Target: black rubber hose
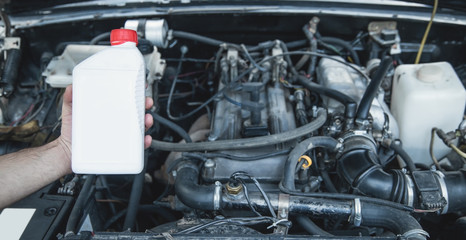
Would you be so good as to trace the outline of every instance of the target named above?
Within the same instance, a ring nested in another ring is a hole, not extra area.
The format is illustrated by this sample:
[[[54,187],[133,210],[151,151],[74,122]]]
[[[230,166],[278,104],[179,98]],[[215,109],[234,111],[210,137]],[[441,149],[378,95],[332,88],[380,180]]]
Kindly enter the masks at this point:
[[[386,228],[396,234],[403,235],[408,239],[415,239],[424,240],[427,233],[423,231],[418,221],[407,212],[393,208],[362,202],[360,208],[361,225],[365,226]],[[289,213],[292,215],[302,215],[311,216],[319,218],[336,217],[341,217],[354,220],[355,215],[358,213],[355,207],[354,197],[351,201],[346,201],[306,197],[290,196],[289,201]],[[249,209],[248,201],[244,198],[238,199],[234,199],[224,196],[222,199],[222,209]],[[258,192],[249,194],[250,201],[254,203],[256,210],[265,213],[268,211],[268,206]],[[278,210],[278,194],[272,193],[268,195],[274,210]]]
[[[389,56],[385,56],[381,62],[376,72],[374,77],[370,83],[367,87],[365,92],[360,102],[356,115],[358,120],[367,120],[372,102],[377,93],[384,78],[392,64],[392,58]]]
[[[417,220],[409,214],[405,212],[386,207],[378,206],[371,204],[361,203],[361,212],[362,220],[361,224],[366,226],[387,228],[394,233],[402,235],[406,239],[410,239],[425,240],[428,235],[427,232],[423,231],[422,228]]]
[[[280,46],[282,49],[283,53],[285,53],[285,55],[283,56],[288,65],[288,66],[290,69],[292,74],[294,75],[298,75],[298,73],[296,69],[293,64],[289,54],[286,53],[289,53],[288,49],[285,43],[281,41],[280,42]]]
[[[285,43],[286,47],[291,49],[292,48],[304,47],[308,44],[308,40],[298,40],[294,41]]]
[[[128,203],[128,207],[123,226],[123,231],[132,230],[135,224],[139,207],[144,184],[146,169],[147,162],[148,158],[148,153],[146,150],[144,153],[144,168],[139,174],[135,175],[132,186],[130,196]]]
[[[448,196],[448,207],[447,212],[457,212],[466,210],[466,204],[463,202],[466,198],[466,182],[465,169],[460,171],[450,172],[445,172],[444,175],[445,175],[444,179],[447,190]]]
[[[6,50],[7,55],[5,63],[3,70],[2,77],[0,81],[0,84],[2,88],[2,92],[3,96],[7,97],[11,95],[12,91],[13,92],[17,81],[21,58],[21,50],[19,49],[8,49],[10,50]]]
[[[190,164],[186,164],[181,166],[181,168],[177,170],[177,175],[175,181],[175,191],[176,195],[182,203],[189,207],[196,209],[203,210],[217,210],[214,205],[215,185],[199,185],[198,181],[199,171],[196,166]]]
[[[240,49],[240,46],[236,44],[230,43],[224,41],[218,40],[200,35],[192,33],[181,31],[175,31],[175,29],[172,33],[172,36],[176,38],[182,38],[200,42],[210,45],[216,46],[218,47],[223,44],[227,44],[233,46],[234,46],[238,49]]]
[[[305,140],[296,145],[289,155],[284,167],[284,175],[282,181],[282,185],[286,188],[295,191],[295,170],[298,163],[298,159],[304,154],[308,151],[317,148],[325,148],[331,151],[335,151],[339,143],[338,141],[333,138],[324,136],[318,136],[316,137],[312,137]]]
[[[329,233],[318,226],[308,217],[300,215],[296,217],[296,220],[301,227],[305,230],[312,235],[316,235],[328,237],[334,236],[334,235]]]
[[[106,32],[101,34],[100,34],[93,38],[89,43],[91,45],[95,45],[99,42],[106,39],[106,40],[110,41],[110,37],[111,33],[110,32]]]
[[[402,159],[406,165],[408,169],[412,174],[416,169],[415,165],[413,161],[409,155],[402,147],[399,141],[392,141],[389,147],[397,153]]]
[[[357,108],[357,103],[350,97],[336,90],[328,88],[322,86],[312,82],[307,78],[304,76],[300,75],[298,76],[297,77],[297,82],[304,87],[313,92],[315,92],[326,96],[334,99],[341,103],[345,106],[345,115],[346,117],[351,119],[355,117]]]
[[[182,143],[172,143],[155,140],[152,141],[151,148],[158,150],[181,152],[204,151],[216,151],[225,150],[244,149],[268,146],[296,139],[306,135],[320,128],[326,122],[327,114],[324,109],[319,109],[317,112],[317,117],[312,121],[306,125],[286,132],[266,136],[228,140],[222,140],[210,142]]]
[[[95,175],[87,175],[87,177],[85,181],[77,199],[70,214],[70,216],[66,225],[66,230],[65,237],[72,235],[74,235],[78,224],[78,221],[81,219],[84,205],[86,201],[90,194],[90,190],[95,180]]]
[[[320,172],[321,172],[321,176],[325,185],[326,189],[331,193],[336,193],[338,192],[329,175],[326,169],[321,169]]]
[[[322,38],[318,39],[327,44],[334,45],[336,45],[342,47],[350,53],[351,57],[356,65],[360,66],[361,65],[360,60],[356,52],[351,44],[341,39],[333,37],[320,37]]]
[[[156,113],[152,112],[149,113],[153,116],[154,120],[167,127],[178,134],[179,135],[188,143],[192,143],[192,140],[188,133],[183,129],[183,128],[167,119],[164,118]]]

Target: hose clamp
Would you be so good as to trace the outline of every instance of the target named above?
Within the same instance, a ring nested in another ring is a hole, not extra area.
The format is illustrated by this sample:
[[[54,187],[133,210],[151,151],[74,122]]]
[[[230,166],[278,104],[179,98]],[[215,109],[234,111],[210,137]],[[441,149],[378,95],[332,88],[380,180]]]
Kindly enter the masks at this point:
[[[441,172],[439,171],[433,171],[433,173],[437,176],[437,180],[440,186],[442,195],[445,199],[446,201],[446,205],[443,207],[442,214],[446,214],[448,210],[449,202],[448,193],[444,177],[446,176]]]
[[[414,203],[414,184],[411,178],[406,174],[404,174],[406,180],[407,188],[407,205],[413,207]]]
[[[216,181],[215,184],[214,196],[213,200],[214,210],[219,210],[220,208],[220,204],[221,192],[222,184],[218,181]]]
[[[430,237],[428,233],[422,229],[414,229],[410,230],[401,235],[402,238],[403,236],[403,239],[411,239],[409,238],[418,239],[427,239],[425,238]],[[421,237],[423,238],[420,238]]]
[[[353,225],[357,227],[361,225],[362,220],[361,203],[359,198],[355,198],[354,201],[354,212]]]

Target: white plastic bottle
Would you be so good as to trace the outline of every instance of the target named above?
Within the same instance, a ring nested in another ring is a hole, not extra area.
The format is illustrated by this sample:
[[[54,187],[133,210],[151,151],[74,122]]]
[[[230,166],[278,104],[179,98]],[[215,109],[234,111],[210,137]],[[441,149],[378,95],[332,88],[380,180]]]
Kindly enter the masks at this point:
[[[112,46],[97,53],[88,58],[74,68],[73,74],[72,165],[73,172],[85,174],[136,174],[142,171],[144,162],[144,105],[145,69],[143,57],[137,48],[137,35],[135,31],[126,29],[119,29],[111,31],[111,42]]]
[[[415,163],[422,163],[428,165],[434,164],[429,152],[431,133],[431,129],[435,127],[443,130],[447,132],[455,130],[463,118],[466,100],[466,92],[462,84],[451,65],[446,62],[437,62],[439,63],[413,64],[401,65],[396,69],[393,84],[391,103],[391,110],[399,125],[400,131],[400,138],[402,141],[404,149],[411,157]],[[439,159],[447,154],[451,150],[436,136],[433,150],[436,157]]]

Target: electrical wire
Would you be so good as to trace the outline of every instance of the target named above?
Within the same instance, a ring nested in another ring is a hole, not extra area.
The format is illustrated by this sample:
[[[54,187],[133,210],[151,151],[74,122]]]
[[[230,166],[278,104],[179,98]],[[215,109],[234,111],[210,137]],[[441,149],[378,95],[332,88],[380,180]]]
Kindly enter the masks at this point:
[[[256,217],[246,217],[230,218],[220,219],[214,220],[210,222],[194,226],[181,231],[176,234],[187,234],[196,232],[209,227],[211,226],[215,226],[227,224],[232,225],[253,225],[262,223],[271,222],[273,223],[276,222],[276,219],[266,216],[260,216]]]
[[[254,184],[257,188],[263,197],[266,203],[273,218],[277,218],[277,216],[271,204],[270,200],[258,181],[257,180],[257,179],[242,171],[239,171],[232,174],[231,177],[232,178],[236,180],[243,176],[248,178],[248,179],[252,180]]]
[[[453,144],[451,144],[453,143],[449,144],[450,149],[451,148],[458,154],[463,158],[466,158],[466,153],[465,153],[458,148]]]
[[[433,148],[434,144],[435,136],[435,134],[437,130],[437,128],[433,128],[431,131],[431,138],[429,147],[429,151],[432,159],[437,168],[437,169],[441,170],[443,168],[441,168],[437,158],[435,156]]]
[[[166,109],[167,116],[172,120],[178,121],[176,120],[181,120],[180,118],[172,116],[170,108],[171,108],[171,104],[173,95],[176,85],[177,81],[181,71],[183,61],[179,61],[175,76],[175,78],[173,79],[171,87],[168,98]],[[187,47],[183,47],[185,46],[181,47],[181,55],[180,59],[183,59],[187,51]]]
[[[435,16],[437,9],[438,4],[438,0],[434,0],[434,4],[430,20],[428,24],[421,42],[416,58],[414,64],[418,64],[420,61],[421,56],[423,51],[424,46],[426,41]]]

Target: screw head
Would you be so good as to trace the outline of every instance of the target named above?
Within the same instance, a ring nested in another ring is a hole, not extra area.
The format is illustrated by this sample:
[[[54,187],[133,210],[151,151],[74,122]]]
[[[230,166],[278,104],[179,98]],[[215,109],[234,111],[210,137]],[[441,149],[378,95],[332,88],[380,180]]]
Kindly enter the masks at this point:
[[[55,215],[58,211],[58,209],[54,207],[50,207],[44,210],[44,215],[47,216],[51,216]]]

